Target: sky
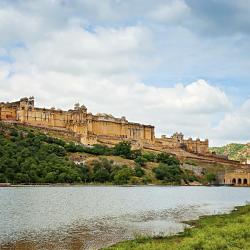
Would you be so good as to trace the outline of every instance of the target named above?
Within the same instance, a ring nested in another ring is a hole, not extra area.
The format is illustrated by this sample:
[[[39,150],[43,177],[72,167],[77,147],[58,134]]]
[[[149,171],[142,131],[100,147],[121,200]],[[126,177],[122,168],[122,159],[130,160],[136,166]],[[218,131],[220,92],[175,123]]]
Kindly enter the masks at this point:
[[[222,145],[233,142],[243,143],[250,142],[250,0],[85,0],[0,0],[0,101],[13,101],[25,96],[35,96],[36,106],[69,109],[77,102],[86,106],[91,113],[110,113],[118,117],[125,116],[130,121],[154,125],[157,137],[164,134],[169,136],[175,132],[183,132],[186,137],[209,139],[211,146]]]

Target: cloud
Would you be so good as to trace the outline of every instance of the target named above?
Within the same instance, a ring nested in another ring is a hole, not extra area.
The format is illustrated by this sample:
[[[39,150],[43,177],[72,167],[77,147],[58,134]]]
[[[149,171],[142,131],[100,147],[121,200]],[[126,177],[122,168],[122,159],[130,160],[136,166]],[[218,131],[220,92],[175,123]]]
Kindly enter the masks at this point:
[[[149,17],[158,22],[167,22],[165,23],[174,22],[179,22],[180,20],[184,21],[186,17],[188,17],[190,10],[189,6],[182,0],[175,0],[169,2],[163,3],[154,8],[149,14]]]
[[[118,116],[126,115],[129,120],[152,124],[156,126],[157,134],[170,134],[176,131],[182,131],[188,136],[208,137],[213,142],[220,143],[249,137],[245,124],[249,124],[247,118],[248,101],[241,107],[235,105],[248,96],[249,89],[248,85],[250,60],[249,59],[249,9],[244,0],[229,1],[161,0],[150,1],[138,0],[119,1],[113,0],[102,1],[94,0],[75,0],[13,1],[1,0],[0,5],[0,99],[4,101],[16,100],[22,96],[34,95],[39,106],[55,106],[68,109],[77,101],[85,104],[91,112],[103,112],[112,113]],[[229,89],[238,89],[237,93],[227,94]],[[240,128],[234,133],[235,126]],[[244,81],[246,87],[242,91]],[[222,88],[217,87],[219,82]]]
[[[231,112],[226,114],[224,118],[219,122],[218,126],[215,127],[213,131],[213,136],[216,136],[218,142],[219,141],[227,142],[229,137],[232,141],[230,142],[250,142],[250,130],[249,132],[250,124],[250,99],[248,99],[238,108]]]
[[[90,32],[80,27],[74,27],[62,31],[50,33],[44,38],[26,48],[17,49],[12,52],[13,57],[15,57],[19,64],[18,66],[25,64],[26,65],[33,65],[41,70],[58,71],[76,74],[117,74],[129,71],[139,70],[146,65],[138,56],[146,55],[148,50],[150,50],[150,33],[142,27],[130,27],[115,29],[107,28],[97,28],[93,31]]]

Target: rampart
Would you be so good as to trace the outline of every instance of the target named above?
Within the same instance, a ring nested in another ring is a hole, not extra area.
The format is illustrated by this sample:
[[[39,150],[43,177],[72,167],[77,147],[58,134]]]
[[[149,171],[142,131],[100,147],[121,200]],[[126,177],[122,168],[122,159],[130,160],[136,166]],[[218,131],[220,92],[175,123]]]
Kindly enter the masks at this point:
[[[208,140],[202,141],[199,139],[194,140],[190,138],[185,140],[182,133],[176,133],[170,137],[163,136],[160,138],[155,138],[154,126],[131,122],[127,121],[125,117],[117,118],[109,114],[99,113],[95,115],[91,113],[87,112],[87,108],[83,105],[75,104],[74,108],[67,111],[53,108],[48,109],[46,108],[35,107],[33,97],[28,98],[26,97],[14,102],[0,103],[0,120],[19,123],[42,128],[52,129],[67,133],[74,133],[74,137],[80,142],[87,145],[92,145],[98,143],[110,145],[114,145],[123,140],[130,140],[134,148],[143,148],[158,151],[182,150],[188,152],[199,155],[204,155],[208,154]]]

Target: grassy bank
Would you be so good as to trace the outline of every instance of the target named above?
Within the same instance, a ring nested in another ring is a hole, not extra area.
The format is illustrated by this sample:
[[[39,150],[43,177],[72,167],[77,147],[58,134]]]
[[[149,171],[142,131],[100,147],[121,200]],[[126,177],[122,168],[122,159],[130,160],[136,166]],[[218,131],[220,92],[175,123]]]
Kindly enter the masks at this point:
[[[186,229],[183,233],[175,236],[158,238],[144,238],[120,243],[112,247],[105,249],[108,250],[128,250],[132,249],[137,250],[146,250],[150,249],[155,250],[202,250],[219,250],[228,249],[233,250],[239,249],[243,250],[250,249],[250,205],[241,207],[229,214],[223,215],[208,216],[189,223],[194,227]]]

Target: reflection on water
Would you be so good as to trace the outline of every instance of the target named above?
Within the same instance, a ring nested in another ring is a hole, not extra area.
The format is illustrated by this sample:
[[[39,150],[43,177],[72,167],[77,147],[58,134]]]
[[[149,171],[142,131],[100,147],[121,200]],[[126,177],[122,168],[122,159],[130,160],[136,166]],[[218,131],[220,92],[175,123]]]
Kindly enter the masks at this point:
[[[97,249],[124,240],[133,238],[137,235],[169,235],[183,230],[186,225],[180,222],[196,218],[201,215],[227,212],[237,205],[243,205],[246,201],[250,201],[250,193],[248,188],[215,187],[93,187],[87,186],[85,187],[30,187],[4,188],[0,189],[0,249],[73,249]]]

